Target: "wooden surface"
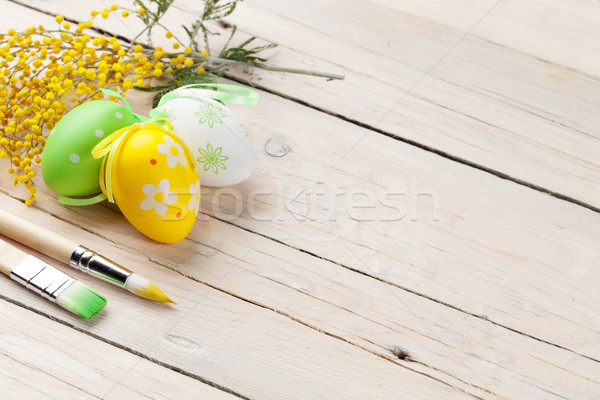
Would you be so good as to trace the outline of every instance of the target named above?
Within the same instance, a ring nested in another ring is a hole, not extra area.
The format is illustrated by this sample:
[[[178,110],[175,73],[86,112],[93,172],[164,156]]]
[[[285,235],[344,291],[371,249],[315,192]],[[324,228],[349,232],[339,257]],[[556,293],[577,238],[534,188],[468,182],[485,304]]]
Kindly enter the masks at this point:
[[[24,191],[11,185],[8,175],[0,179],[0,207],[99,251],[156,282],[178,305],[153,304],[73,270],[69,272],[110,299],[105,311],[90,321],[83,321],[8,280],[1,278],[0,386],[15,399],[33,397],[41,391],[57,398],[431,399],[596,399],[600,397],[600,152],[598,116],[600,109],[600,3],[596,1],[428,1],[350,0],[273,2],[246,0],[230,18],[242,32],[281,44],[269,57],[273,64],[345,73],[346,81],[327,82],[309,77],[232,70],[228,78],[258,86],[261,98],[257,107],[231,106],[252,133],[258,168],[250,179],[230,189],[203,189],[201,215],[189,237],[174,245],[157,244],[138,233],[113,206],[64,207],[43,184],[33,208],[23,206]],[[3,30],[51,23],[54,14],[81,21],[91,8],[103,9],[103,1],[0,1],[7,18],[0,23]],[[174,27],[200,11],[196,1],[177,0],[165,23]],[[139,27],[134,19],[125,24],[107,20],[103,28],[130,38]],[[150,109],[149,99],[135,93],[129,99],[142,115]]]

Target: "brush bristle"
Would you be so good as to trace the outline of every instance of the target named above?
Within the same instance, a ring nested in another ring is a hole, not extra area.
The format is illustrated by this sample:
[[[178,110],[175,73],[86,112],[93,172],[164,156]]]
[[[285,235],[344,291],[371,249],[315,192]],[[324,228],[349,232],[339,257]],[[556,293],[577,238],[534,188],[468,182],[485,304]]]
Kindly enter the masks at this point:
[[[150,300],[162,302],[168,302],[175,303],[159,289],[156,285],[149,281],[145,278],[135,273],[130,275],[125,284],[125,289],[139,296]]]
[[[73,281],[56,299],[56,303],[64,308],[73,312],[85,318],[89,318],[94,315],[104,307],[107,303],[106,298],[91,289],[79,281]]]

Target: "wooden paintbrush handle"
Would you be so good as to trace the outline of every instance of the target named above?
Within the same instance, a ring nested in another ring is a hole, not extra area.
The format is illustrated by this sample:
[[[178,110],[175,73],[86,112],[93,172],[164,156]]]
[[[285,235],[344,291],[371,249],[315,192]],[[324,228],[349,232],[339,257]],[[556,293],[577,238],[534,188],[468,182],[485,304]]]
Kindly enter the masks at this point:
[[[10,276],[11,270],[16,266],[22,262],[27,256],[27,254],[21,251],[10,244],[1,239],[0,240],[0,272],[4,273],[5,275]]]
[[[60,262],[68,262],[73,251],[78,245],[78,244],[60,235],[45,228],[41,227],[30,221],[24,219],[4,210],[0,209],[0,233],[27,246],[51,257]]]

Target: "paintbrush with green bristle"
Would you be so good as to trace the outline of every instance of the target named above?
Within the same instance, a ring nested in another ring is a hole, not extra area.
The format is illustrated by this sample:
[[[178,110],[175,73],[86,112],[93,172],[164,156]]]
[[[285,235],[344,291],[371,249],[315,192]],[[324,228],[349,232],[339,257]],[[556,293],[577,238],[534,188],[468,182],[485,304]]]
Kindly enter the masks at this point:
[[[33,256],[29,255],[6,242],[0,239],[0,271],[16,281],[62,307],[85,318],[90,318],[106,305],[106,298],[92,290],[84,284]]]
[[[78,244],[67,238],[4,210],[0,209],[0,233],[32,248],[59,261],[69,263],[70,266],[121,287],[130,292],[146,299],[162,302],[175,303],[154,284],[145,278],[85,247]]]

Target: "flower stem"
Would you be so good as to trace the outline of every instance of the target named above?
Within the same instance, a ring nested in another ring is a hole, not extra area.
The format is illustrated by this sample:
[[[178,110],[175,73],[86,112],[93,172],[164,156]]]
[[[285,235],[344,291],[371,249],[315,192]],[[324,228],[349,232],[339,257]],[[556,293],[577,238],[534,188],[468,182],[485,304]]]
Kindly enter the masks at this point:
[[[205,60],[211,63],[233,65],[242,65],[270,71],[283,72],[307,75],[328,78],[326,79],[333,80],[337,79],[340,80],[346,79],[344,75],[335,74],[326,72],[307,70],[294,68],[278,67],[259,64],[250,64],[246,62],[221,58],[208,56],[193,51],[190,55],[194,58]],[[174,55],[176,56],[181,53],[168,53],[169,58]]]

